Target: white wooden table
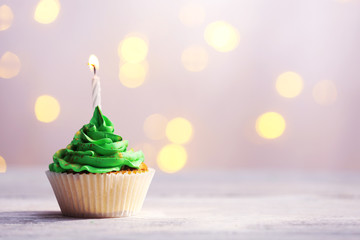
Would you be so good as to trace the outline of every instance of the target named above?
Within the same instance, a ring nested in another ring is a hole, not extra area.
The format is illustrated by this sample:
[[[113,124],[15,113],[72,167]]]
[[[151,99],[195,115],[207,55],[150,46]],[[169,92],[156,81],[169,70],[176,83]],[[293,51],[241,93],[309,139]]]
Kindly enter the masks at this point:
[[[332,174],[252,171],[215,171],[190,172],[168,175],[157,172],[150,189],[142,211],[138,216],[118,219],[76,219],[62,216],[43,169],[38,168],[26,169],[14,169],[10,168],[6,174],[0,174],[0,239],[145,239],[287,239],[327,239],[360,239],[360,174]]]

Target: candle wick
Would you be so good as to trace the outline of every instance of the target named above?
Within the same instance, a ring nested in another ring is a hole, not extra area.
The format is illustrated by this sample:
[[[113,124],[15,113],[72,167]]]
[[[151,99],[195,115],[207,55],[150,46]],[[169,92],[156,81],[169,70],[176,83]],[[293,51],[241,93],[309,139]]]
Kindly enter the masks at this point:
[[[94,75],[96,75],[96,68],[94,64],[90,64],[93,66],[94,70]]]

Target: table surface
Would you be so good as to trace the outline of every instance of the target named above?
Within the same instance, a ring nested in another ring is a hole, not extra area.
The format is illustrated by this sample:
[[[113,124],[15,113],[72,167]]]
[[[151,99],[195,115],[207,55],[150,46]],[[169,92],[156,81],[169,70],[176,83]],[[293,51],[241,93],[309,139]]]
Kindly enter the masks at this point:
[[[156,173],[141,213],[133,217],[112,219],[77,219],[62,216],[43,169],[37,168],[26,169],[11,168],[5,173],[0,173],[0,239],[67,239],[71,238],[84,239],[145,239],[247,239],[316,239],[360,239],[360,174],[348,173],[312,173],[261,171],[201,171],[172,174]]]

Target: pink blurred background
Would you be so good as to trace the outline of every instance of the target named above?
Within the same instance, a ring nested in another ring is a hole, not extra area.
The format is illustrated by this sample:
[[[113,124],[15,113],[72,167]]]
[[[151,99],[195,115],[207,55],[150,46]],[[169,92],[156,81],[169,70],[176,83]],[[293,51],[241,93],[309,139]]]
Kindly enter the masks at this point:
[[[157,168],[156,159],[159,151],[171,141],[165,137],[159,140],[153,140],[147,137],[143,128],[146,118],[153,114],[161,114],[170,120],[177,117],[185,118],[191,123],[193,130],[191,140],[183,144],[188,156],[185,166],[180,171],[199,168],[226,169],[242,168],[320,170],[360,170],[358,92],[360,85],[360,1],[312,0],[295,1],[289,0],[226,0],[172,1],[163,0],[149,1],[142,0],[122,1],[59,1],[61,8],[55,20],[48,24],[40,24],[33,18],[39,0],[16,1],[2,0],[0,4],[12,8],[13,20],[9,28],[0,32],[0,57],[8,51],[16,54],[22,64],[18,75],[8,79],[0,77],[0,154],[9,167],[17,165],[43,165],[45,169],[51,161],[53,153],[70,142],[75,132],[90,120],[92,114],[91,95],[91,74],[87,65],[90,54],[95,54],[100,62],[99,75],[101,79],[103,113],[113,121],[117,133],[129,140],[130,146],[148,146],[145,151],[147,164]],[[143,35],[148,45],[147,63],[148,71],[144,84],[136,88],[127,88],[119,80],[120,59],[118,53],[119,44],[131,33]],[[204,38],[204,31],[209,24],[220,20],[229,23],[239,34],[240,40],[236,48],[228,52],[220,52],[210,46]],[[256,118],[268,111],[280,113],[286,121],[286,128],[283,134],[275,139],[263,139],[255,129]],[[303,78],[303,88],[300,94],[293,98],[283,98],[275,88],[277,76],[288,71],[296,72]],[[43,94],[54,96],[60,104],[60,113],[54,121],[45,123],[38,120],[34,111],[36,99]],[[195,44],[205,49],[208,57],[206,66],[202,71],[194,72],[188,71],[183,65],[181,56],[185,48]],[[337,98],[328,105],[317,104],[313,97],[314,86],[324,80],[330,80],[336,87]],[[204,14],[203,20],[194,26],[186,26],[179,17],[181,10],[190,4],[199,5]]]

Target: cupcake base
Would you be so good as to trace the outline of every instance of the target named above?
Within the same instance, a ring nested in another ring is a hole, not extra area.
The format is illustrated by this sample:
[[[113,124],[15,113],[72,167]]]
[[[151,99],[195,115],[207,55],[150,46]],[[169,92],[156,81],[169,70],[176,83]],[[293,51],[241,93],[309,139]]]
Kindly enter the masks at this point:
[[[150,184],[155,172],[152,168],[145,172],[114,172],[101,174],[83,173],[59,173],[48,171],[46,173],[56,197],[63,215],[67,216],[83,218],[104,218],[125,217],[137,214],[141,209]]]

